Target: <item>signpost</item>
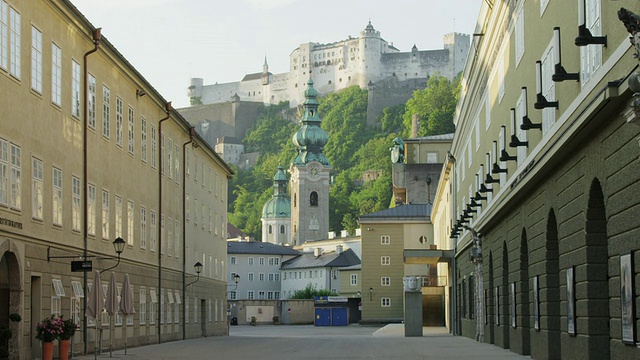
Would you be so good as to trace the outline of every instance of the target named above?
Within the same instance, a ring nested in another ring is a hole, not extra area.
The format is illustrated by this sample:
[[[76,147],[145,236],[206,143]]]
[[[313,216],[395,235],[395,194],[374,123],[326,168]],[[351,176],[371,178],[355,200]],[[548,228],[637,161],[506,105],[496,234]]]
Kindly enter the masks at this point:
[[[79,261],[71,261],[71,271],[74,272],[88,272],[92,271],[92,261],[88,260],[83,260]]]

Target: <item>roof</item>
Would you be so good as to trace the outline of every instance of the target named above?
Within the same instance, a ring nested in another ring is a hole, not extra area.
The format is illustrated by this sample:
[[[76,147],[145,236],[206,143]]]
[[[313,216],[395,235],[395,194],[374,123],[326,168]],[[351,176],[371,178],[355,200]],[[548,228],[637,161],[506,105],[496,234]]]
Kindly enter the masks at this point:
[[[227,254],[253,254],[276,255],[291,255],[295,256],[301,253],[290,247],[281,246],[270,243],[253,241],[245,242],[239,242],[231,241],[227,243]]]
[[[405,220],[428,219],[431,212],[432,204],[406,204],[403,205],[360,216],[359,221],[373,220]]]
[[[262,78],[263,72],[258,72],[260,73],[254,73],[245,75],[241,81],[244,81],[257,80]],[[267,74],[271,76],[273,74],[270,72]]]
[[[227,223],[227,234],[228,232],[227,238],[237,238],[242,237],[242,238],[246,237],[246,234],[230,223]]]
[[[439,141],[448,140],[452,141],[454,136],[454,133],[450,133],[448,134],[444,134],[436,135],[421,137],[405,139],[405,141],[418,140],[425,141]]]
[[[347,267],[360,264],[361,261],[352,249],[348,249],[339,253],[334,251],[334,252],[325,253],[317,257],[312,253],[305,253],[295,258],[283,262],[281,268],[282,270],[293,269],[327,267]]]

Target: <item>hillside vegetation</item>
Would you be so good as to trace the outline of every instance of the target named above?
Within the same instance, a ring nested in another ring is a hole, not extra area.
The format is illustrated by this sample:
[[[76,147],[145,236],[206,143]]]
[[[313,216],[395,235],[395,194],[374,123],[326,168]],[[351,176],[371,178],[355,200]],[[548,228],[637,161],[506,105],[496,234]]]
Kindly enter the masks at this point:
[[[390,208],[392,194],[391,165],[389,158],[389,148],[396,137],[409,137],[412,114],[417,113],[421,119],[418,137],[454,132],[453,117],[460,89],[459,79],[451,81],[439,76],[432,76],[425,89],[416,91],[406,104],[385,108],[378,120],[378,126],[368,126],[366,122],[367,102],[367,91],[355,86],[320,98],[318,112],[323,121],[321,127],[329,134],[329,141],[323,150],[333,166],[332,175],[333,180],[330,190],[330,229],[334,231],[347,230],[352,234],[358,226],[357,221],[360,215]],[[286,169],[297,154],[296,148],[291,139],[299,126],[286,119],[289,109],[288,102],[266,107],[255,124],[247,133],[243,141],[246,152],[261,152],[256,165],[248,170],[235,167],[236,174],[229,183],[229,222],[251,236],[261,241],[261,214],[263,205],[273,195],[272,180],[279,163]],[[368,169],[380,175],[373,181],[363,182],[363,175]]]

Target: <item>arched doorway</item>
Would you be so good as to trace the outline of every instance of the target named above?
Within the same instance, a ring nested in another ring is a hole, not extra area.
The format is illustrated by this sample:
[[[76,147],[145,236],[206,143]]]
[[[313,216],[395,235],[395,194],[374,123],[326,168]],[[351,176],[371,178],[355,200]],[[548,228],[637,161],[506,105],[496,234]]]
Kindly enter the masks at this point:
[[[0,248],[0,254],[3,254],[0,258],[0,326],[8,325],[11,330],[13,335],[9,341],[9,351],[10,349],[9,359],[18,358],[21,349],[22,337],[18,335],[22,333],[22,327],[21,322],[13,322],[9,321],[9,314],[16,313],[22,317],[20,302],[21,300],[21,274],[18,259],[13,251],[10,250],[10,241],[5,241]]]
[[[502,347],[506,349],[510,348],[509,336],[511,320],[510,316],[509,285],[509,264],[507,244],[505,240],[503,243],[502,260],[502,276],[501,287],[498,298],[499,303],[498,305],[500,318],[500,325],[502,328]]]
[[[522,355],[530,355],[530,316],[529,297],[530,293],[529,280],[529,256],[527,235],[526,230],[522,228],[520,245],[519,268],[519,290],[517,285],[516,290],[517,325],[520,329],[521,340],[522,342],[520,351]]]

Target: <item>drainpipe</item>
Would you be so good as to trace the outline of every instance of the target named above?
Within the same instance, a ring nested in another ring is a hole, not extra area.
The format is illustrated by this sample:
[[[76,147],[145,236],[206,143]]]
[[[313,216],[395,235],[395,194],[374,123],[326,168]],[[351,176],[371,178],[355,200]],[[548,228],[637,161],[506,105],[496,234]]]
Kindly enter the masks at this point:
[[[455,335],[460,335],[458,323],[457,304],[457,247],[458,241],[454,238],[452,239],[454,252],[452,260],[452,284],[453,282],[452,291],[451,322],[453,333]],[[455,186],[456,182],[457,174],[455,165],[456,161],[455,157],[448,151],[448,160],[452,163],[451,180],[452,185]],[[451,221],[454,222],[456,211],[455,213],[457,198],[457,193],[455,187],[451,197]]]
[[[159,190],[158,196],[159,218],[160,223],[158,225],[158,243],[157,241],[158,249],[158,294],[162,294],[161,290],[162,288],[162,176],[164,169],[162,155],[162,149],[164,145],[162,137],[162,123],[170,117],[170,113],[172,109],[171,102],[167,102],[165,106],[166,115],[167,116],[159,120],[158,131],[158,140],[160,145],[158,150],[159,154],[158,170]],[[157,311],[157,325],[158,343],[161,343],[161,311]],[[161,303],[162,299],[158,302]]]
[[[193,141],[195,133],[195,128],[192,126],[189,130],[189,140],[183,144],[182,155],[182,162],[183,166],[182,177],[183,190],[182,199],[182,238],[183,244],[182,248],[183,252],[182,281],[182,336],[184,341],[186,337],[186,273],[186,202],[186,146],[192,142],[194,148],[199,145]]]
[[[99,47],[101,39],[101,28],[98,28],[93,31],[92,36],[94,48],[84,54],[83,64],[84,70],[84,83],[83,94],[84,98],[83,117],[83,202],[82,206],[83,210],[83,259],[86,260],[88,253],[88,196],[87,192],[88,186],[88,160],[87,151],[88,105],[88,68],[87,63],[88,56],[97,51]],[[84,315],[82,327],[84,350],[84,354],[87,354],[87,319]],[[87,284],[87,272],[83,272],[83,287],[85,295],[83,298],[83,308],[86,312],[87,298],[86,294]]]

